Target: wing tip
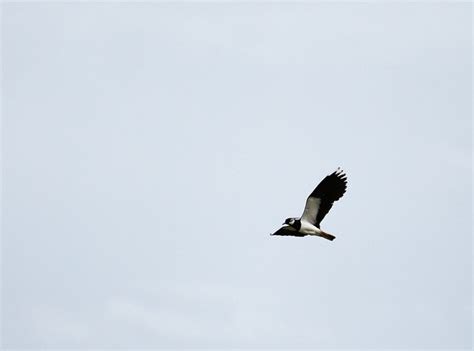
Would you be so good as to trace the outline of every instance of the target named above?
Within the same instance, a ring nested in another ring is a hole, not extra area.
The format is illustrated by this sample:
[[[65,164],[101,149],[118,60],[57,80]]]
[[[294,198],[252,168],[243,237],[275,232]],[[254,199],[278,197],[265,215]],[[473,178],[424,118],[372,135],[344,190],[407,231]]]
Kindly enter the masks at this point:
[[[341,167],[337,167],[336,171],[335,171],[330,175],[336,175],[337,177],[342,179],[343,178],[347,178],[347,174],[345,172]]]

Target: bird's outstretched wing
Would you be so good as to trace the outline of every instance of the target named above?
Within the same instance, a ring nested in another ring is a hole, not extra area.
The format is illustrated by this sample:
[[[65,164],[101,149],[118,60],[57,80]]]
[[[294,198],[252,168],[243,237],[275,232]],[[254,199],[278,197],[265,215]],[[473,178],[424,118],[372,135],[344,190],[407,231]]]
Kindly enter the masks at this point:
[[[275,233],[271,234],[271,235],[290,236],[304,236],[291,226],[284,225],[284,226],[277,230]]]
[[[347,176],[339,167],[335,172],[325,177],[308,197],[306,203],[304,211],[300,219],[309,222],[319,228],[320,223],[331,208],[334,202],[341,198],[345,193],[347,185]]]

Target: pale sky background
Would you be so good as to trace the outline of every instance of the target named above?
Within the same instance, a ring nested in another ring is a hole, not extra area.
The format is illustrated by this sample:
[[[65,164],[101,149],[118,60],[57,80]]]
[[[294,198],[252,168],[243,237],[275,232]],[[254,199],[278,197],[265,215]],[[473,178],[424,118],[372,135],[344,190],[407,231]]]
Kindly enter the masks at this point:
[[[240,348],[470,348],[472,335],[471,150],[471,3],[96,3],[4,3],[2,17],[3,111],[2,343],[5,348],[165,347]],[[286,217],[301,215],[306,197],[320,180],[339,165],[347,171],[349,188],[321,225],[338,238],[333,242],[315,238],[270,237]]]

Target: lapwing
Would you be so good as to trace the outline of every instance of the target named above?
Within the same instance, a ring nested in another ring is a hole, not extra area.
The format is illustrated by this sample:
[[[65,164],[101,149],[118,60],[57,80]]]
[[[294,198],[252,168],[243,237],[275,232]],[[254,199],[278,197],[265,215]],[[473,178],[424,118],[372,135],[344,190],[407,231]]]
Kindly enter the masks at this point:
[[[331,174],[325,177],[308,197],[306,203],[303,214],[300,218],[287,218],[280,229],[271,235],[303,237],[308,235],[317,236],[333,241],[335,236],[320,229],[320,223],[332,207],[334,202],[340,199],[346,191],[347,185],[347,177],[343,170],[339,168]]]

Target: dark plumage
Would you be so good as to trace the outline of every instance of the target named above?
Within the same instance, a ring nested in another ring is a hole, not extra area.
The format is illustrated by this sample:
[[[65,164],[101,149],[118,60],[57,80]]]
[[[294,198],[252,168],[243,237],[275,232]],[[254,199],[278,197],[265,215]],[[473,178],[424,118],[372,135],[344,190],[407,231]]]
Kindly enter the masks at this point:
[[[315,198],[320,198],[321,202],[314,222],[312,222],[316,227],[320,228],[320,224],[321,222],[332,207],[334,202],[338,200],[343,196],[346,191],[347,185],[347,177],[342,170],[338,169],[338,170],[329,175],[325,177],[309,196],[308,199],[312,197]]]
[[[297,231],[297,230],[290,226],[283,226],[274,233],[271,235],[290,236],[303,237],[307,235],[302,233],[301,233]]]

